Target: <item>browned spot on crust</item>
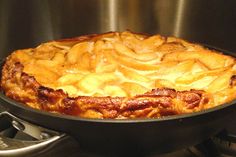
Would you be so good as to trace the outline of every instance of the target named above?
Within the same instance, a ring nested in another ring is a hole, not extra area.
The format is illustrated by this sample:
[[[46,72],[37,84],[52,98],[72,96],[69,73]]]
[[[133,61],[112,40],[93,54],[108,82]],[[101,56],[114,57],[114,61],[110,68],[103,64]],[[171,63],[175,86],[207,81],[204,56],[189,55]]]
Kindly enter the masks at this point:
[[[201,98],[201,94],[197,93],[196,91],[194,92],[189,92],[183,91],[185,92],[178,92],[177,98],[178,96],[179,98],[179,99],[187,103],[186,104],[187,109],[192,109],[196,107],[200,104]]]
[[[233,75],[230,80],[230,84],[231,86],[235,86],[236,84],[236,75]]]
[[[164,88],[160,89],[158,88],[156,89],[152,89],[152,91],[144,93],[143,95],[139,95],[135,97],[154,97],[158,96],[163,97],[161,96],[175,98],[176,96],[176,91],[174,89]]]
[[[63,105],[60,105],[61,108],[59,109],[62,113],[67,114],[76,115],[81,112],[81,111],[77,104],[76,99],[72,98],[69,98],[67,97],[63,99],[61,103]]]

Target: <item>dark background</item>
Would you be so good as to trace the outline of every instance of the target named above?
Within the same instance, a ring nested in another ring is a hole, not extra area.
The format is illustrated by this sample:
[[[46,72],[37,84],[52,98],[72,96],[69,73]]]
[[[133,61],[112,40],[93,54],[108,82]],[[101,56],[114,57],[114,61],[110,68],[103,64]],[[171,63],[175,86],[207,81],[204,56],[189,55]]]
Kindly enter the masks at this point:
[[[156,0],[67,0],[0,0],[0,58],[4,57],[12,51],[16,49],[33,47],[49,40],[72,37],[92,33],[100,33],[108,31],[123,31],[127,29],[136,32],[142,32],[152,34],[156,33],[168,36],[170,35],[180,37],[195,42],[207,44],[231,51],[236,53],[236,1],[234,0]]]

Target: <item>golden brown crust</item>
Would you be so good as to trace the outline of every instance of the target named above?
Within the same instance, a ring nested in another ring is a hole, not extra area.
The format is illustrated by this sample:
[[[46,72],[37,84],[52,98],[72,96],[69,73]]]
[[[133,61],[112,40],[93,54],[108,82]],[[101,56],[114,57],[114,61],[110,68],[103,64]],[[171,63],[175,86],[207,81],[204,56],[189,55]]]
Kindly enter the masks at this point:
[[[56,112],[84,117],[95,118],[126,118],[149,117],[159,117],[165,115],[171,115],[201,110],[203,107],[202,105],[206,104],[208,100],[206,102],[207,97],[203,91],[196,90],[188,91],[176,91],[173,89],[169,89],[165,88],[161,89],[154,89],[151,91],[131,98],[119,97],[100,97],[80,96],[73,98],[71,98],[61,90],[55,90],[41,86],[33,77],[26,74],[22,72],[23,66],[18,62],[12,65],[5,64],[3,72],[5,75],[7,70],[9,74],[2,77],[4,81],[6,76],[8,81],[12,82],[15,86],[9,89],[5,86],[3,86],[3,90],[5,91],[6,95],[16,100],[27,104],[34,108],[36,108],[47,111]],[[11,90],[13,89],[20,88],[21,95],[15,90]],[[91,112],[97,111],[96,116],[95,113],[91,114]],[[30,93],[32,98],[28,97]],[[178,104],[177,104],[173,101],[178,101]],[[20,75],[20,78],[15,77]],[[27,93],[25,98],[24,93]],[[182,105],[180,107],[175,105]]]
[[[210,108],[230,101],[235,98],[235,62],[234,58],[204,48],[198,45],[192,44],[177,38],[170,37],[166,38],[158,35],[154,36],[148,36],[126,32],[120,33],[114,32],[97,35],[92,35],[63,40],[49,42],[33,49],[18,50],[7,58],[2,70],[1,87],[5,94],[9,97],[26,104],[31,107],[41,110],[90,118],[114,118],[118,119],[135,118],[143,117],[148,118],[195,112]],[[86,48],[86,52],[76,60],[68,55],[75,52],[78,47],[81,52]],[[94,93],[94,91],[102,91],[103,94]],[[104,91],[109,91],[111,95],[104,94]],[[86,62],[86,56],[91,60],[91,62]],[[105,63],[100,61],[105,59]],[[100,51],[96,50],[101,47]],[[114,75],[119,71],[118,75]]]

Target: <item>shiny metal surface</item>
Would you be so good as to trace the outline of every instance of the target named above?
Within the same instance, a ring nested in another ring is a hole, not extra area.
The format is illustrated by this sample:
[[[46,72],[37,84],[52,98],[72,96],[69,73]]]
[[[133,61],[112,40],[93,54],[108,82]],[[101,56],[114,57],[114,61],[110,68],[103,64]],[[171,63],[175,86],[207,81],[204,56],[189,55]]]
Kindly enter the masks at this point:
[[[129,0],[41,0],[25,0],[21,1],[17,0],[0,0],[0,57],[3,58],[10,52],[15,49],[24,48],[35,46],[42,42],[54,39],[65,38],[92,33],[99,33],[109,31],[122,31],[128,29],[135,32],[151,33],[149,34],[159,33],[163,35],[171,35],[184,38],[191,41],[208,44],[232,51],[236,51],[236,45],[234,40],[236,35],[236,12],[234,8],[236,8],[236,0],[207,0]]]
[[[2,134],[0,134],[0,157],[21,157],[36,153],[46,149],[53,146],[57,143],[59,143],[63,141],[63,140],[67,138],[68,139],[69,137],[64,134],[50,130],[37,126],[34,125],[16,117],[13,115],[7,112],[0,112],[0,119],[4,118],[5,117],[9,118],[11,122],[13,127],[19,131],[28,135],[32,137],[33,140],[27,141],[29,140],[20,140],[13,138],[9,138]],[[2,131],[1,129],[0,132]]]

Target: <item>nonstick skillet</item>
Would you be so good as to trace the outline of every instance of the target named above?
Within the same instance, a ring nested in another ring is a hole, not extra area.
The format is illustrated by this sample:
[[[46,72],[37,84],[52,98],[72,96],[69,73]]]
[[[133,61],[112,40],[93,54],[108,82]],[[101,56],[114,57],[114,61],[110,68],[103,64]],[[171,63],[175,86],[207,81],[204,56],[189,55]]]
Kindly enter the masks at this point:
[[[5,137],[0,137],[1,141],[7,145],[5,148],[0,147],[0,155],[4,156],[15,155],[16,153],[21,154],[27,151],[32,152],[46,146],[54,145],[53,143],[61,140],[66,137],[71,136],[77,140],[81,147],[81,148],[85,150],[110,156],[128,156],[132,155],[139,156],[156,153],[156,154],[173,151],[177,149],[185,148],[196,144],[205,140],[221,131],[226,125],[232,121],[231,117],[235,114],[236,108],[236,100],[210,109],[199,112],[188,114],[169,116],[160,118],[146,119],[128,119],[124,120],[110,119],[89,119],[59,114],[51,113],[30,108],[25,105],[15,101],[7,97],[2,93],[0,93],[0,105],[4,107],[6,111],[1,113],[1,117],[7,117],[11,120],[13,125],[20,130],[28,133],[37,139],[41,139],[39,141],[31,143],[24,143],[18,148],[10,147],[12,140],[8,139]],[[236,55],[234,54],[223,50],[215,49],[229,55],[234,56]]]

